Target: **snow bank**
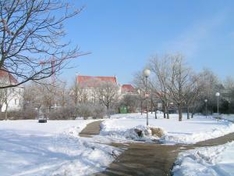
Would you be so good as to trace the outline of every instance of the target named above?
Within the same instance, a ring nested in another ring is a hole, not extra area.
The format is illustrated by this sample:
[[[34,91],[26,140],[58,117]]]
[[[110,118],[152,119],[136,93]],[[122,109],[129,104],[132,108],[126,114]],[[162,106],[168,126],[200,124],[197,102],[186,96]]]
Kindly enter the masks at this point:
[[[179,154],[178,158],[172,171],[173,172],[173,176],[205,176],[209,175],[216,176],[225,176],[234,175],[233,165],[234,161],[234,142],[233,142],[222,145],[213,147],[204,147],[186,151]]]
[[[146,123],[145,115],[137,114],[129,114],[121,118],[121,115],[112,116],[112,119],[105,120],[102,124],[102,129],[100,134],[106,137],[108,137],[113,141],[123,142],[145,140],[143,141],[152,142],[158,140],[163,143],[168,144],[176,144],[180,143],[187,144],[193,144],[202,141],[222,136],[232,132],[234,132],[234,124],[225,120],[216,120],[211,117],[207,118],[203,116],[196,116],[192,119],[187,120],[179,121],[177,115],[171,115],[171,119],[165,119],[158,115],[158,119],[154,119],[154,114],[149,114],[149,127],[146,127],[145,123]],[[149,128],[160,128],[165,135],[159,138],[152,135]],[[143,136],[137,136],[135,129],[139,128],[143,131],[149,131],[143,134]]]

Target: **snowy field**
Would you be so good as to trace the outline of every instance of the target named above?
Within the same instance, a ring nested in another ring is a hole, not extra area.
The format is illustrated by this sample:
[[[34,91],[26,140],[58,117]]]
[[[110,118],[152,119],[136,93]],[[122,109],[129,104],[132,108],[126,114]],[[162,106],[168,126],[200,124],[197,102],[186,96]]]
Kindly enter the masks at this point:
[[[154,119],[154,114],[149,114],[149,127],[157,127],[162,129],[165,134],[161,137],[153,136],[150,132],[149,128],[146,128],[146,123],[145,114],[128,114],[114,115],[109,119],[105,119],[101,124],[102,129],[100,135],[89,138],[83,138],[79,137],[79,132],[89,123],[94,120],[54,121],[50,121],[44,124],[39,123],[35,120],[0,121],[0,176],[60,176],[64,175],[69,176],[78,176],[87,175],[104,170],[121,152],[118,148],[107,145],[111,142],[132,142],[141,141],[152,142],[159,139],[165,145],[171,145],[179,143],[190,144],[216,137],[222,136],[229,133],[234,132],[234,124],[225,120],[216,120],[211,117],[197,116],[187,121],[185,117],[182,122],[178,122],[177,115],[171,115],[171,119],[163,119],[162,114],[158,114],[158,119]],[[206,175],[223,176],[234,175],[233,167],[234,165],[234,141],[224,145],[209,147],[199,148],[180,153],[177,159],[176,165],[173,170],[175,176],[189,175],[190,176]],[[145,131],[140,138],[134,131],[136,128]],[[227,119],[234,119],[231,115]]]

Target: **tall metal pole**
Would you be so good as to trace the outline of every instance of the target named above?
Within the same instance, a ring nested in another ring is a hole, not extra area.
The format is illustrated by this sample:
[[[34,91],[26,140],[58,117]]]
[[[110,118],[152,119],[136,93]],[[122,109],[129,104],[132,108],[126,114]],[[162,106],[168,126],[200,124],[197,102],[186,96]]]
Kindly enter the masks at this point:
[[[209,100],[205,99],[205,109],[206,113],[205,111],[206,115],[206,119],[207,117],[207,101]]]
[[[147,86],[148,76],[146,76],[146,124],[148,127],[148,93]]]
[[[147,91],[148,87],[148,78],[150,74],[150,70],[149,69],[145,69],[143,73],[146,79],[146,91],[145,95],[146,101],[146,124],[148,127],[148,89]]]
[[[218,92],[216,93],[217,101],[217,114],[219,114],[219,101],[220,93]]]

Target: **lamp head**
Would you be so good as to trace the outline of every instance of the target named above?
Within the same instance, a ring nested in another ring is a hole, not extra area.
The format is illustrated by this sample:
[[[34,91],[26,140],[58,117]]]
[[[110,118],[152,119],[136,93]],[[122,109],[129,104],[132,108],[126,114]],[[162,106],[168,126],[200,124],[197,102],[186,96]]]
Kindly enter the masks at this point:
[[[148,69],[144,69],[143,73],[145,77],[149,77],[150,73],[150,70]]]

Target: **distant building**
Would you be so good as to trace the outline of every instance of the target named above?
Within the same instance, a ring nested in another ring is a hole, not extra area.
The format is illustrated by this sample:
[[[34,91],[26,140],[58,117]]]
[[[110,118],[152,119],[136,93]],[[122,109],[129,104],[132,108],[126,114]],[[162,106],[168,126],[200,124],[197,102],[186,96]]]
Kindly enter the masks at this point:
[[[103,83],[110,83],[118,87],[117,94],[120,98],[124,95],[128,94],[132,94],[135,92],[135,88],[132,85],[128,84],[124,84],[121,86],[122,85],[118,84],[117,78],[114,76],[90,76],[78,75],[77,78],[77,84],[80,90],[81,93],[82,91],[82,96],[80,96],[80,100],[81,102],[86,100],[89,101],[94,101],[99,97],[95,97],[95,89],[99,87]],[[81,100],[82,99],[84,100]]]
[[[78,75],[77,77],[77,81],[78,85],[82,86],[83,87],[97,87],[99,83],[103,82],[107,82],[112,83],[116,85],[118,85],[117,80],[118,79],[114,76],[88,76]]]
[[[18,86],[16,87],[7,88],[3,89],[0,89],[0,106],[1,112],[10,111],[14,111],[19,110],[22,108],[23,96],[23,87]],[[8,72],[5,70],[0,69],[0,86],[4,86],[11,85],[9,84],[15,85],[18,83],[16,79]]]
[[[135,88],[130,84],[123,84],[121,87],[121,94],[136,94],[137,92]]]
[[[118,87],[117,78],[114,76],[90,76],[78,75],[77,78],[78,94],[77,92],[78,98],[78,102],[99,102],[100,97],[97,96],[97,90],[102,86],[107,83],[114,86]],[[118,91],[120,91],[119,89],[117,92],[118,95]]]

